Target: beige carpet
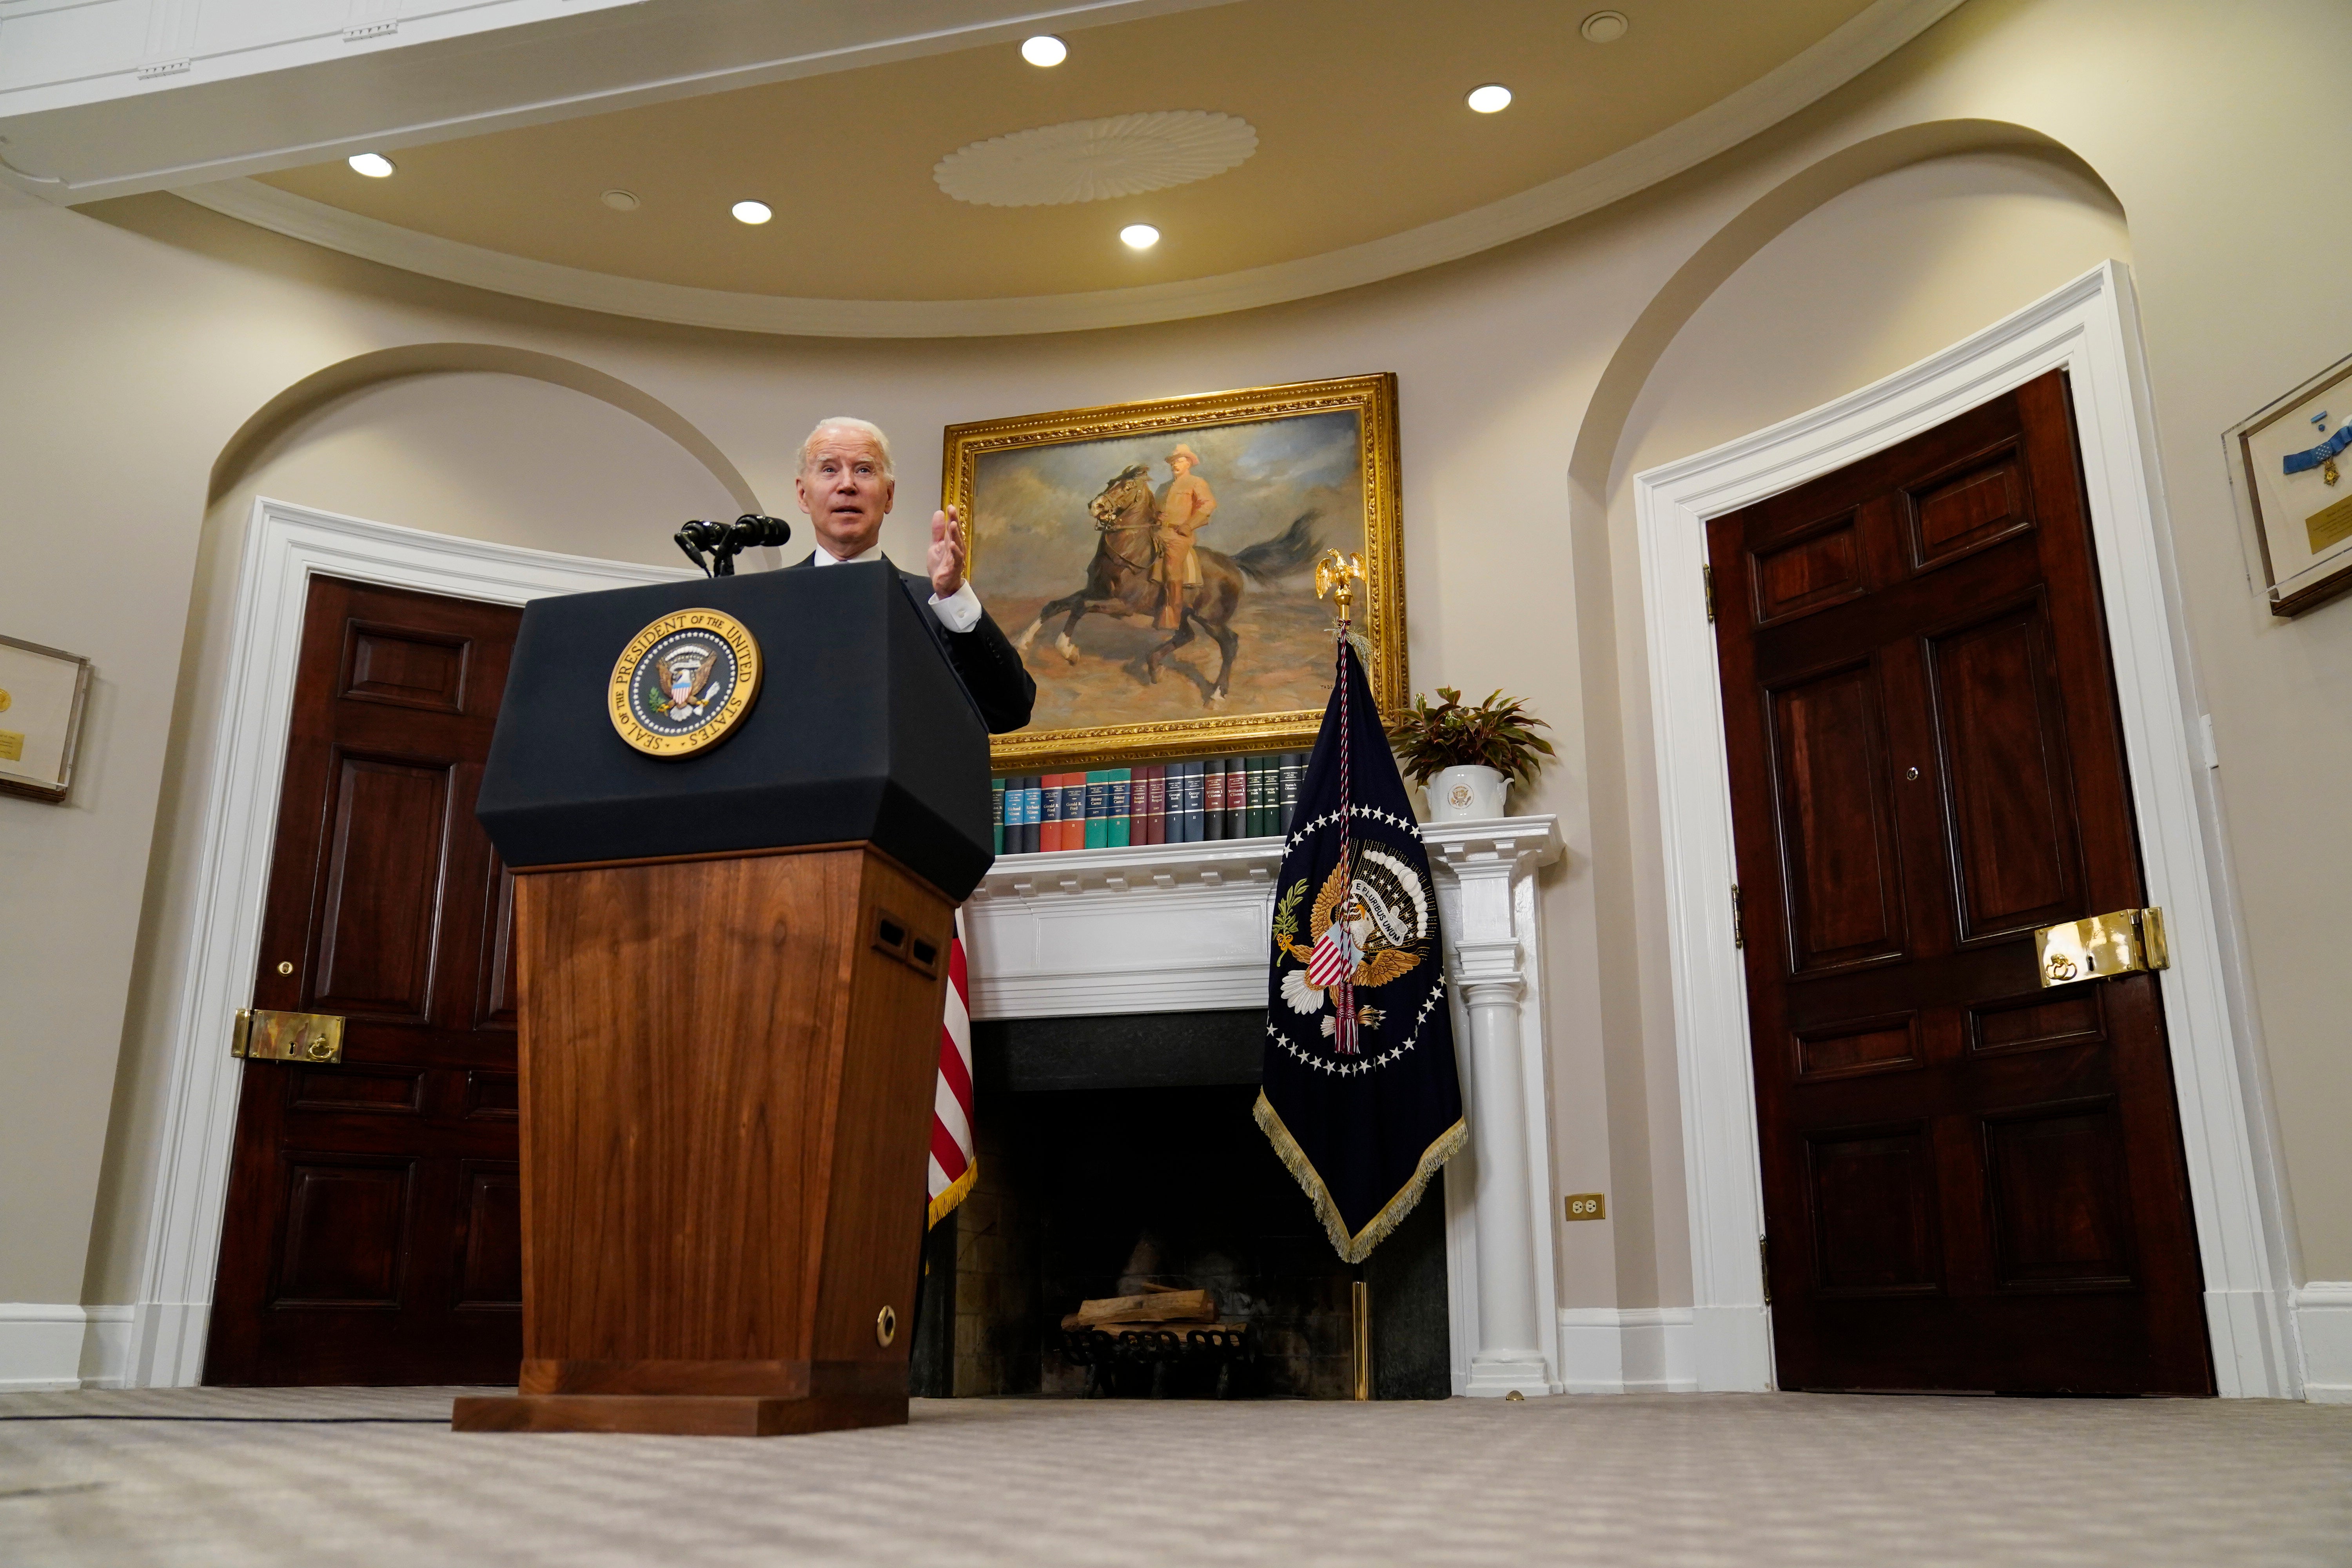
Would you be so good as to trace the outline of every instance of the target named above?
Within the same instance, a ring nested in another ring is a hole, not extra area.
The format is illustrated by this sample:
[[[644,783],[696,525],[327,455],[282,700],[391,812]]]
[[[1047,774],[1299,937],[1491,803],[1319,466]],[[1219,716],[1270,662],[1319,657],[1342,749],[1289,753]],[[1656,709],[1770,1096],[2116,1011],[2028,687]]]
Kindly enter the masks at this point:
[[[450,1390],[190,1391],[0,1395],[0,1564],[215,1565],[664,1564],[1116,1565],[1468,1564],[1814,1565],[2352,1564],[2352,1407],[2217,1401],[2094,1402],[1757,1395],[1663,1395],[1383,1405],[1001,1401],[919,1402],[910,1427],[768,1440],[452,1435],[444,1426]]]

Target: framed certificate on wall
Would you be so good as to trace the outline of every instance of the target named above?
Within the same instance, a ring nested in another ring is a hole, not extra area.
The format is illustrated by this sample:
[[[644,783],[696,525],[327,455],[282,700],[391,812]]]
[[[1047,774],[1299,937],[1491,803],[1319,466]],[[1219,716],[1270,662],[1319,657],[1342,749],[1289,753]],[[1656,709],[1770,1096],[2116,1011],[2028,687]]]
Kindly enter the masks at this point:
[[[2346,359],[2247,419],[2229,435],[2268,602],[2273,614],[2291,617],[2352,589],[2352,359]]]
[[[68,793],[91,673],[89,658],[0,635],[0,792],[62,804]]]

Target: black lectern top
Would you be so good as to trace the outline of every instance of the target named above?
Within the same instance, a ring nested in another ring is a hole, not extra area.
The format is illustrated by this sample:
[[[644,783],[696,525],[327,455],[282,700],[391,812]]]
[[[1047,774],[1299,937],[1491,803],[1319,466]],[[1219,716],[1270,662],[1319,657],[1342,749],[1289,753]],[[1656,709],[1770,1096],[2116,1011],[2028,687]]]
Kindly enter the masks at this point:
[[[517,868],[869,840],[957,901],[968,896],[992,860],[987,729],[889,563],[877,561],[814,572],[772,573],[533,600],[526,608],[478,797],[478,815],[507,865]],[[648,755],[624,741],[606,705],[615,661],[639,633],[668,614],[698,607],[730,616],[756,637],[764,675],[757,700],[727,738],[705,752],[672,759]]]

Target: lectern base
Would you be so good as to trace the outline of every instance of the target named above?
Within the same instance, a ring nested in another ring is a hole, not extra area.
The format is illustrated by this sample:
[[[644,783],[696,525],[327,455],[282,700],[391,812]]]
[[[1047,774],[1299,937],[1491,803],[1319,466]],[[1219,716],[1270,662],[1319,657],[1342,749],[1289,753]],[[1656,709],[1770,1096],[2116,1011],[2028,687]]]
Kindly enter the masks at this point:
[[[534,1394],[461,1397],[453,1404],[452,1430],[463,1432],[583,1432],[701,1436],[765,1436],[903,1424],[908,1422],[908,1397],[902,1394],[814,1394],[801,1397],[655,1394]]]

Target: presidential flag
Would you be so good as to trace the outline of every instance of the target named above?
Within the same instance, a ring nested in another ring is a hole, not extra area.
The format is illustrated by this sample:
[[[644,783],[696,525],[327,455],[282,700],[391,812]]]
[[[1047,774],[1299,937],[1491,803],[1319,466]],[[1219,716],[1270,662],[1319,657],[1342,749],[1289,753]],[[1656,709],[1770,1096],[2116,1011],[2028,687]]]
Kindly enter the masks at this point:
[[[961,931],[961,917],[958,912],[949,953],[950,984],[946,994],[927,1176],[928,1197],[927,1226],[935,1226],[961,1203],[977,1177],[973,1131],[972,1067],[967,960]]]
[[[1418,826],[1350,642],[1340,637],[1335,687],[1304,779],[1277,885],[1263,1080],[1255,1119],[1308,1195],[1342,1259],[1359,1263],[1412,1211],[1432,1175],[1467,1139],[1444,977],[1436,898]]]

